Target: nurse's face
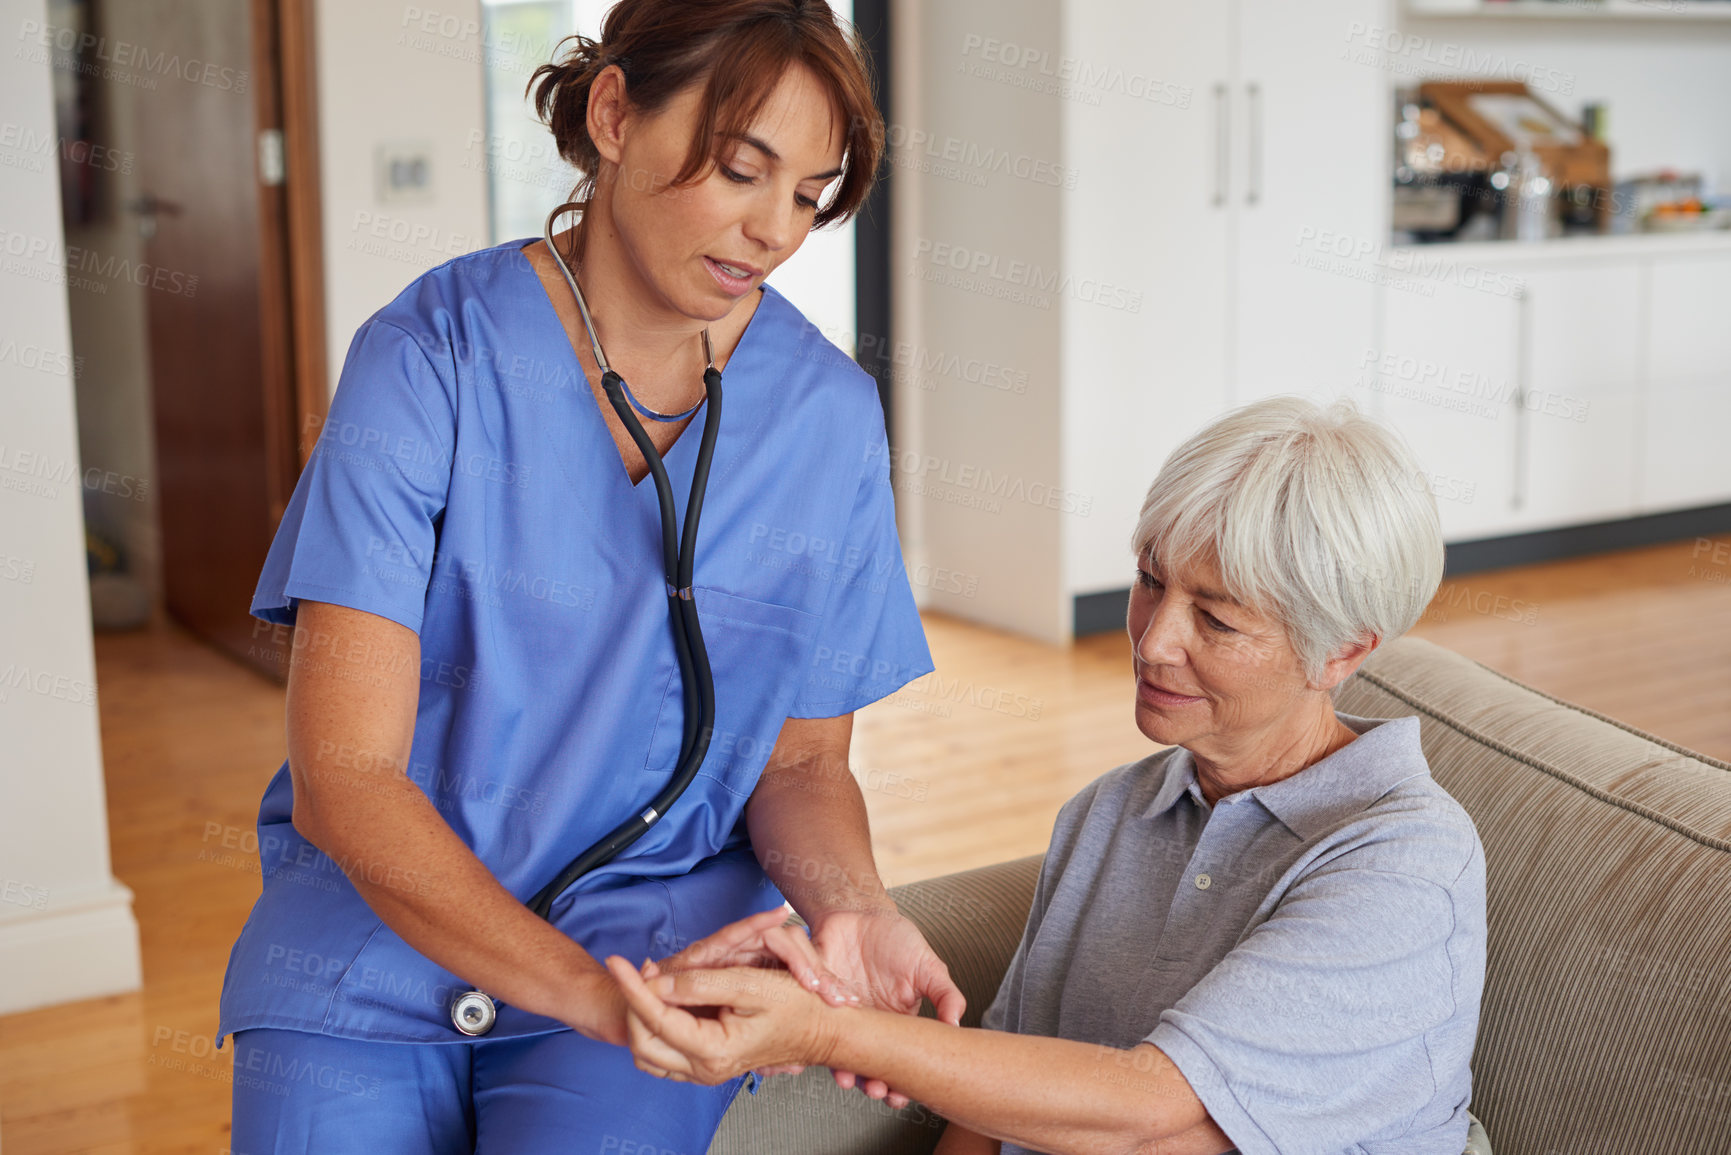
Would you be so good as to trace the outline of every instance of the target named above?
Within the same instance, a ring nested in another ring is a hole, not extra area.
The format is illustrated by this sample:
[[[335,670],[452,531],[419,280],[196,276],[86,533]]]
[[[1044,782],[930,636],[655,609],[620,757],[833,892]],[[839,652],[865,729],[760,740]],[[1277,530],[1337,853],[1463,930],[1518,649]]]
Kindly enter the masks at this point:
[[[614,138],[596,144],[613,164],[599,176],[609,180],[608,218],[651,304],[705,323],[720,320],[798,250],[810,231],[818,203],[841,169],[843,137],[830,95],[810,71],[798,65],[786,72],[742,137],[726,143],[719,162],[690,186],[670,187],[665,182],[683,166],[700,111],[701,82],[688,87],[651,116],[625,111]]]
[[[1127,622],[1137,683],[1135,714],[1139,729],[1154,742],[1182,746],[1204,757],[1225,758],[1245,748],[1257,746],[1292,720],[1296,704],[1311,688],[1282,625],[1256,609],[1235,603],[1225,593],[1217,562],[1205,558],[1183,573],[1165,572],[1153,558],[1143,557],[1128,605]]]

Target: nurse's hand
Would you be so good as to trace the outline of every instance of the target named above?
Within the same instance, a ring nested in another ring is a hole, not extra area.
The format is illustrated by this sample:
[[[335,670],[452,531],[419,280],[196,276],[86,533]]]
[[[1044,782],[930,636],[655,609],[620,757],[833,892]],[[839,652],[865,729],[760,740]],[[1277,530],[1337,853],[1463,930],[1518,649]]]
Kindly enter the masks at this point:
[[[951,978],[947,966],[933,951],[913,922],[891,909],[868,912],[837,911],[824,916],[815,929],[812,940],[820,956],[842,980],[865,994],[864,1005],[905,1014],[918,1014],[923,998],[932,1001],[939,1020],[957,1026],[966,1008],[966,998]],[[895,1110],[906,1106],[910,1100],[877,1079],[858,1080],[852,1072],[836,1071],[837,1084],[845,1089],[856,1085],[872,1099],[886,1099]]]
[[[651,974],[700,969],[724,969],[732,967],[785,968],[800,985],[816,993],[835,1006],[861,1002],[860,992],[853,990],[822,960],[809,935],[800,927],[787,924],[788,912],[783,906],[741,919],[653,964]]]
[[[851,990],[820,958],[809,936],[802,928],[786,924],[787,908],[781,906],[737,921],[692,944],[676,954],[648,964],[642,972],[647,977],[698,969],[724,969],[733,967],[784,968],[802,986],[837,1006],[861,1003],[860,993]],[[803,1068],[794,1064],[760,1069],[758,1075],[798,1074]]]
[[[718,970],[694,970],[644,979],[625,959],[612,955],[606,962],[629,1004],[628,1029],[636,1066],[647,1073],[677,1081],[716,1085],[753,1069],[825,1063],[833,1046],[833,1011],[809,991],[801,988],[786,971],[741,967]],[[714,1010],[714,1018],[692,1013],[697,1009]]]

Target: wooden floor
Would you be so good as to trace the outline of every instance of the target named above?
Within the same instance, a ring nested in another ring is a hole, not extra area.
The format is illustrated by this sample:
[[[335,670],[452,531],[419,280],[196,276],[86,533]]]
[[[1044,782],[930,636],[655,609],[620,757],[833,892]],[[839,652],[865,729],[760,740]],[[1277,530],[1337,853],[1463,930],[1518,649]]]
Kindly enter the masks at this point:
[[[229,947],[257,892],[257,856],[239,844],[252,827],[261,790],[284,756],[282,691],[168,627],[97,639],[97,657],[114,871],[134,892],[142,930],[145,988],[139,993],[0,1018],[0,1146],[5,1154],[227,1152],[229,1052],[208,1049]],[[1133,724],[1127,640],[1103,635],[1060,650],[933,616],[926,625],[939,673],[861,713],[853,759],[870,807],[881,869],[892,884],[1043,850],[1058,806],[1089,780],[1152,749]],[[1546,690],[1717,757],[1731,758],[1731,566],[1704,564],[1689,543],[1469,577],[1445,586],[1417,633]]]

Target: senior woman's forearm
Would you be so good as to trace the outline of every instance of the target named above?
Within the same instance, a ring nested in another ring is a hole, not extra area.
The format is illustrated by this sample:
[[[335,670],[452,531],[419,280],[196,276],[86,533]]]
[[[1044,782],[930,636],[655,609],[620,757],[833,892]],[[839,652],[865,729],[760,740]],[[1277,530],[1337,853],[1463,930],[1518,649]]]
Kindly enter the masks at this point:
[[[1183,1076],[1162,1052],[1148,1044],[1129,1051],[1059,1039],[950,1027],[932,1020],[850,1008],[824,1008],[827,1054],[813,1060],[880,1078],[967,1130],[1056,1155],[1135,1155],[1184,1151],[1205,1155],[1230,1150],[1231,1143],[1209,1137],[1212,1123]]]

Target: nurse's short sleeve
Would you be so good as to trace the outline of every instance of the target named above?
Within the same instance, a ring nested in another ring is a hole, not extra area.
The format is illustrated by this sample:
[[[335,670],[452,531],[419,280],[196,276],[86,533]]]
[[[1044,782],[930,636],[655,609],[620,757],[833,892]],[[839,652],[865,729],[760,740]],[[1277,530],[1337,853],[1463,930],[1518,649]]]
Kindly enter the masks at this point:
[[[292,624],[300,598],[328,602],[376,614],[419,632],[440,523],[449,487],[455,433],[454,398],[413,336],[403,328],[375,317],[359,329],[346,359],[329,414],[277,530],[252,601],[252,615],[274,623]]]
[[[805,718],[837,717],[868,705],[934,669],[908,579],[897,534],[887,441],[881,432],[866,446],[854,503],[827,600],[807,678],[789,710],[789,716]]]
[[[1453,1018],[1457,1008],[1450,942],[1455,926],[1454,896],[1436,881],[1399,873],[1351,867],[1345,857],[1295,884],[1276,910],[1161,1017],[1148,1038],[1177,1065],[1212,1117],[1244,1155],[1352,1150],[1369,1137],[1395,1138],[1404,1132],[1437,1091],[1425,1036]]]

